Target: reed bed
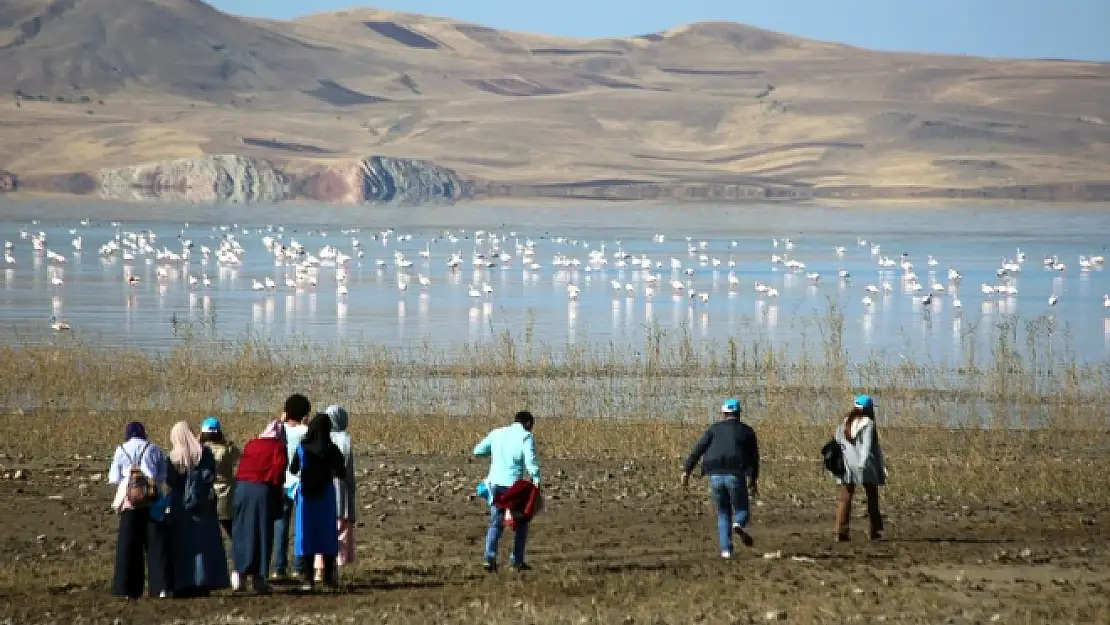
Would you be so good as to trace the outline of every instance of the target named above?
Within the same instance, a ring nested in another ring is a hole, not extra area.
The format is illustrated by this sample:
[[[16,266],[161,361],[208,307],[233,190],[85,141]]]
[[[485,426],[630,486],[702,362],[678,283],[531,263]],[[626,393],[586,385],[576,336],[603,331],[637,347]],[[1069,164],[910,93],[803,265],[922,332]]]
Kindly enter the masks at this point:
[[[644,345],[553,346],[534,341],[529,330],[450,350],[421,345],[399,349],[363,344],[318,345],[307,341],[275,342],[252,337],[212,341],[187,335],[169,352],[152,352],[65,340],[46,346],[14,346],[0,349],[7,366],[0,369],[0,451],[13,458],[103,454],[112,448],[126,421],[143,420],[155,432],[167,431],[174,421],[219,414],[236,438],[252,437],[291,391],[306,392],[319,406],[341,402],[355,417],[354,432],[363,452],[402,454],[466,454],[480,432],[526,407],[541,418],[545,454],[564,458],[677,460],[726,396],[743,400],[746,419],[757,425],[765,452],[780,464],[798,463],[794,488],[821,477],[815,454],[857,391],[876,396],[888,454],[909,462],[895,463],[893,470],[912,470],[917,490],[969,493],[968,482],[986,494],[992,486],[982,478],[1012,469],[1014,489],[1089,498],[1101,491],[1099,474],[1106,471],[1110,367],[1107,363],[1078,363],[1049,323],[1002,319],[993,329],[990,353],[969,350],[959,363],[916,362],[907,355],[893,365],[882,353],[852,360],[843,339],[843,317],[833,314],[814,319],[812,335],[820,338],[798,358],[758,337],[719,344],[698,341],[685,332],[653,332]]]

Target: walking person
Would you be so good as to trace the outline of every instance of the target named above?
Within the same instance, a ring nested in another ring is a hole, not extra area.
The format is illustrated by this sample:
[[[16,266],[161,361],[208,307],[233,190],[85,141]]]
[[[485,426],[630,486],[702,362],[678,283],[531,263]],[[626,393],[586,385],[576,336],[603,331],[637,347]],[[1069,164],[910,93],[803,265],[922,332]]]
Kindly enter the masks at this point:
[[[321,413],[312,418],[306,433],[290,463],[290,471],[301,478],[294,488],[295,521],[294,554],[305,566],[320,556],[323,565],[318,578],[306,569],[302,574],[302,591],[311,591],[318,580],[331,587],[337,586],[336,561],[339,550],[337,527],[337,496],[334,480],[345,475],[344,456],[331,440],[331,420],[327,414]]]
[[[290,532],[294,507],[293,491],[300,478],[287,468],[280,512],[275,519],[273,555],[274,559],[271,580],[280,581],[286,579],[289,570],[288,563]],[[289,396],[285,401],[282,416],[288,458],[291,462],[308,429],[304,421],[311,412],[311,402],[304,395],[297,393]],[[295,577],[302,576],[306,567],[294,556],[292,563],[292,572]]]
[[[533,430],[535,422],[534,416],[528,411],[519,411],[514,417],[513,424],[492,430],[472,451],[475,456],[490,458],[490,468],[484,484],[490,508],[490,518],[485,545],[483,567],[490,572],[497,570],[498,543],[504,530],[506,507],[512,513],[511,507],[499,505],[500,498],[522,480],[526,469],[531,477],[532,488],[538,489],[541,477]],[[526,563],[525,554],[531,519],[523,518],[514,526],[514,544],[510,562],[511,569],[526,570],[530,568]]]
[[[727,399],[721,406],[721,419],[710,426],[699,439],[685,461],[681,482],[683,489],[688,485],[689,477],[697,463],[701,459],[703,475],[708,475],[711,494],[717,511],[718,538],[722,558],[730,559],[733,552],[733,533],[737,534],[744,545],[750,547],[755,543],[746,528],[750,519],[749,487],[751,495],[757,496],[760,458],[756,433],[750,426],[740,420],[741,406],[737,399]]]
[[[217,511],[219,522],[229,540],[232,536],[232,525],[233,521],[232,506],[234,498],[235,480],[235,469],[240,459],[240,451],[234,444],[226,440],[220,421],[215,416],[211,416],[202,421],[201,428],[200,441],[211,451],[216,462],[216,481],[214,485],[214,489],[217,499]]]
[[[173,565],[174,597],[205,597],[212,591],[226,589],[231,585],[216,507],[216,499],[214,491],[216,463],[212,452],[202,445],[187,422],[182,421],[174,425],[170,433],[172,447],[166,467],[166,481],[170,491],[169,524]]]
[[[879,486],[885,485],[885,464],[875,423],[874,400],[868,395],[860,395],[855,398],[852,409],[836,429],[833,437],[841,446],[844,464],[844,475],[837,479],[839,487],[839,500],[836,512],[835,530],[838,543],[850,540],[851,504],[858,485],[862,485],[867,501],[867,511],[869,522],[869,538],[876,541],[882,537],[883,523],[879,502]]]
[[[113,595],[131,600],[141,598],[149,574],[149,595],[153,597],[168,597],[170,590],[169,565],[163,528],[151,514],[163,491],[162,485],[165,480],[163,450],[157,445],[148,441],[144,426],[139,422],[130,422],[125,429],[124,442],[116,448],[108,473],[108,483],[118,485],[113,507],[119,515],[119,524],[113,580]]]
[[[281,512],[284,497],[283,486],[288,462],[282,421],[275,420],[255,439],[248,441],[244,447],[236,475],[236,485],[234,497],[234,525],[232,535],[233,571],[231,575],[232,590],[242,590],[244,576],[251,578],[253,590],[260,594],[268,594],[271,590],[266,582],[274,539],[274,520]]]
[[[345,471],[342,477],[336,478],[334,482],[337,496],[337,531],[339,543],[339,550],[336,560],[336,566],[342,568],[354,561],[355,553],[353,532],[356,514],[356,488],[354,458],[352,451],[352,440],[348,430],[349,416],[346,410],[338,405],[329,405],[324,412],[330,418],[332,427],[330,435],[332,441],[344,457]],[[324,574],[324,562],[322,556],[317,556],[315,564],[317,581],[322,581]]]

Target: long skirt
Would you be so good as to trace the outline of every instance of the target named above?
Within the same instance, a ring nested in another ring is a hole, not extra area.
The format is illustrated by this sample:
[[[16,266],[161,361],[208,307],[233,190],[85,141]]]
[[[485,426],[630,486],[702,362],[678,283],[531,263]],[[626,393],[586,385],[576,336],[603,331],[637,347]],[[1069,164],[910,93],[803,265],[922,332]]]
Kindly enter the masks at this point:
[[[169,516],[173,562],[173,579],[175,595],[180,596],[204,595],[210,591],[225,589],[231,587],[227,560],[217,514],[214,506],[190,513],[182,508],[180,495],[174,492]]]
[[[231,534],[234,570],[243,575],[258,575],[264,577],[268,576],[274,537],[274,524],[276,508],[280,504],[281,488],[255,482],[237,481],[233,500],[234,520]]]
[[[338,555],[339,547],[337,524],[336,491],[333,484],[329,482],[322,492],[313,497],[306,498],[301,491],[297,494],[296,510],[294,552],[297,557],[320,555],[334,557]]]
[[[164,524],[151,520],[147,509],[121,511],[118,533],[113,585],[113,595],[135,599],[142,597],[148,569],[150,578],[149,591],[150,596],[156,596],[171,589],[170,575],[171,571]]]
[[[341,518],[337,522],[337,534],[339,545],[339,551],[336,560],[337,566],[345,566],[354,562],[355,555],[353,531],[354,525],[351,521]],[[325,561],[323,555],[317,555],[315,559],[315,569],[325,569]]]

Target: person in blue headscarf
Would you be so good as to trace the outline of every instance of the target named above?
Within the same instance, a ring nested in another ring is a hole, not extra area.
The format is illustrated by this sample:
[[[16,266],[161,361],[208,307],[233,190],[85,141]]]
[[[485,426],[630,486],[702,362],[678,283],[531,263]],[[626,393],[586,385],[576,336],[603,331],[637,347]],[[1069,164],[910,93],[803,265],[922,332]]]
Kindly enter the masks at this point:
[[[702,473],[709,476],[710,489],[717,511],[718,538],[722,558],[732,558],[734,532],[745,546],[751,547],[755,542],[747,531],[750,514],[749,490],[753,496],[758,494],[758,485],[760,457],[756,433],[750,426],[740,420],[741,404],[737,399],[726,399],[720,407],[721,419],[707,428],[685,461],[681,484],[684,489],[694,468],[700,460],[702,464]]]
[[[868,516],[870,525],[869,536],[872,540],[880,540],[883,530],[883,522],[879,504],[878,487],[885,484],[885,469],[884,460],[875,423],[875,405],[872,396],[862,394],[855,398],[852,409],[837,427],[833,436],[842,448],[844,464],[844,474],[837,479],[839,490],[839,500],[836,512],[835,528],[837,541],[844,542],[850,539],[851,504],[857,485],[862,485],[866,495]]]

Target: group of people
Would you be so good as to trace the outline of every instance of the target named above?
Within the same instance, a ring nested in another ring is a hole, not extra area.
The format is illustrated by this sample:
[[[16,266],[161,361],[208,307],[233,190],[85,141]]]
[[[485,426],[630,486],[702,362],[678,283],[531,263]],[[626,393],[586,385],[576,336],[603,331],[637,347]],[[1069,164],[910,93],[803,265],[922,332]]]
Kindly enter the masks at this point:
[[[131,600],[142,596],[145,585],[154,597],[194,597],[225,589],[244,590],[248,582],[255,593],[270,593],[270,581],[285,580],[290,571],[300,580],[302,590],[312,591],[317,583],[335,587],[338,582],[338,568],[354,560],[355,474],[347,410],[334,404],[321,413],[313,415],[310,401],[301,393],[287,397],[282,415],[240,449],[227,439],[217,417],[204,419],[198,433],[184,420],[171,427],[169,454],[149,440],[143,423],[128,423],[123,443],[117,447],[109,471],[109,482],[118,486],[113,506],[120,516],[112,593]],[[221,529],[230,541],[232,565],[230,571]],[[294,546],[291,568],[288,550],[291,532]]]
[[[305,396],[295,393],[286,400],[282,415],[240,450],[224,438],[219,421],[211,416],[202,423],[198,437],[187,422],[176,423],[170,433],[171,450],[168,455],[149,440],[141,423],[130,423],[112,462],[109,481],[119,485],[115,503],[120,519],[113,593],[134,600],[142,595],[147,570],[150,596],[203,596],[226,587],[241,591],[248,579],[256,592],[269,593],[268,580],[284,580],[288,571],[288,541],[292,528],[294,548],[291,569],[308,592],[318,583],[335,586],[338,569],[354,560],[355,474],[347,411],[336,404],[310,418],[311,404]],[[498,543],[507,526],[515,535],[509,565],[516,570],[529,569],[525,556],[531,520],[544,509],[540,488],[541,473],[534,435],[535,418],[528,410],[516,413],[511,424],[490,431],[473,449],[473,455],[491,459],[488,475],[475,490],[489,504],[490,514],[482,564],[488,572],[498,569]],[[752,427],[741,420],[741,403],[730,398],[721,405],[721,419],[706,429],[685,461],[680,484],[685,488],[699,461],[717,511],[718,537],[722,558],[732,558],[734,535],[751,547],[749,495],[757,495],[760,463],[758,439]],[[876,428],[874,399],[867,395],[857,395],[851,411],[839,422],[829,446],[838,448],[835,475],[840,491],[835,523],[837,541],[849,541],[851,503],[859,484],[866,494],[871,539],[880,539],[883,529],[877,487],[885,483],[884,462]],[[231,541],[233,567],[229,574],[220,526]]]
[[[681,484],[685,489],[695,465],[701,462],[702,474],[708,476],[711,495],[717,512],[718,539],[722,558],[731,559],[734,547],[733,534],[737,535],[745,546],[753,546],[754,540],[747,529],[750,519],[749,495],[757,495],[760,463],[759,448],[756,434],[752,427],[740,420],[741,404],[737,399],[728,399],[720,406],[721,420],[711,425],[698,440],[684,463]],[[864,394],[855,397],[852,408],[836,427],[833,438],[827,446],[835,449],[836,464],[826,463],[826,468],[833,473],[839,488],[839,500],[835,516],[835,537],[838,542],[850,541],[851,504],[858,486],[862,486],[866,497],[870,540],[880,540],[883,533],[883,522],[879,504],[878,487],[885,484],[885,465],[875,423],[875,403],[871,396]]]

